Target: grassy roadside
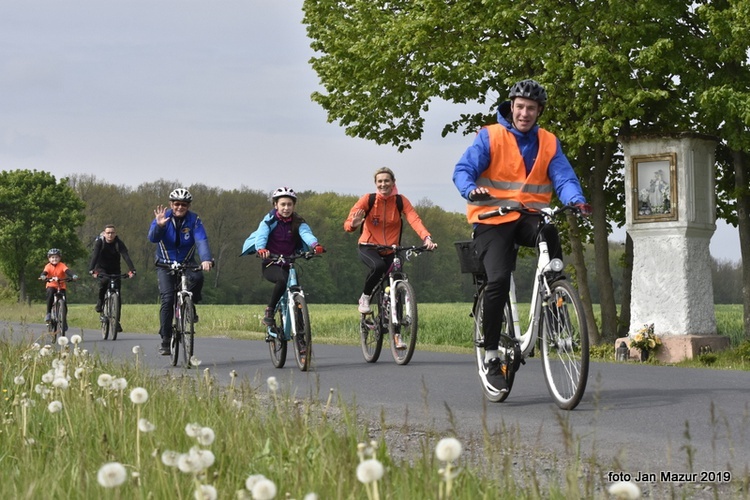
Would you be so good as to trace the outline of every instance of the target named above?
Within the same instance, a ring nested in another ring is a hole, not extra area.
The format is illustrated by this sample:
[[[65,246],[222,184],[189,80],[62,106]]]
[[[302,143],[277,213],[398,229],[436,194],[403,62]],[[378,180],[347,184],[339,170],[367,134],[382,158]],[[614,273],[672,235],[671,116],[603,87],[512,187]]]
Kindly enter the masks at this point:
[[[419,349],[446,352],[471,352],[471,319],[468,315],[472,304],[466,303],[419,304]],[[223,336],[240,339],[260,339],[264,337],[261,321],[265,305],[199,305],[198,310],[200,321],[197,330],[202,336]],[[715,309],[718,333],[730,338],[732,349],[681,362],[679,366],[750,370],[750,342],[744,340],[742,325],[742,307],[738,305],[717,305]],[[340,304],[313,304],[309,305],[315,342],[333,344],[359,345],[358,326],[359,317],[355,306]],[[157,334],[159,305],[124,304],[122,323],[127,331]],[[0,310],[0,319],[5,320],[33,323],[41,322],[44,316],[44,306],[40,304],[26,305],[5,303]],[[72,303],[69,307],[69,323],[72,328],[99,329],[98,314],[94,312],[93,305]],[[614,361],[614,346],[608,344],[592,347],[592,358],[604,361]],[[520,304],[521,318],[527,318],[528,305]]]

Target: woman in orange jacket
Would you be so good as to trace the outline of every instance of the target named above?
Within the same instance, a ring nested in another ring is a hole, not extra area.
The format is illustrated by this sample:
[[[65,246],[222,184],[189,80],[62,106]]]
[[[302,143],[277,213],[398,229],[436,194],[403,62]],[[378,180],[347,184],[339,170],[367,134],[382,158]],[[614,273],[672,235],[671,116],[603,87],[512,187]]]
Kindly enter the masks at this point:
[[[370,313],[370,294],[391,265],[394,255],[392,251],[379,251],[371,245],[400,245],[402,226],[402,213],[423,242],[428,251],[437,247],[413,206],[406,197],[398,194],[395,184],[395,176],[392,170],[383,166],[375,172],[376,193],[363,195],[352,208],[344,224],[344,229],[350,233],[361,227],[361,235],[358,241],[360,259],[368,266],[369,270],[359,302],[358,311],[363,314]]]

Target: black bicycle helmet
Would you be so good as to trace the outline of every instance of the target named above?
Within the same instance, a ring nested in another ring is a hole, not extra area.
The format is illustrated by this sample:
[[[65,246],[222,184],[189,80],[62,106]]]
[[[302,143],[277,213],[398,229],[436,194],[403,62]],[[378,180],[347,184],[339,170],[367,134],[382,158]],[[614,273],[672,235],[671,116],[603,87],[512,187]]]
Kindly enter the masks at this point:
[[[513,100],[515,98],[520,97],[530,99],[537,102],[541,106],[546,106],[547,94],[545,89],[537,81],[530,79],[526,79],[521,81],[520,81],[513,85],[509,93],[509,99]]]
[[[170,201],[179,201],[188,203],[192,203],[192,195],[187,189],[183,188],[176,188],[170,193],[169,197]]]
[[[282,197],[289,197],[296,201],[297,197],[293,189],[285,186],[284,187],[280,187],[275,190],[272,195],[272,201],[275,202]]]
[[[57,255],[61,257],[62,253],[60,249],[56,248],[52,248],[48,250],[47,255],[49,257],[53,255]]]

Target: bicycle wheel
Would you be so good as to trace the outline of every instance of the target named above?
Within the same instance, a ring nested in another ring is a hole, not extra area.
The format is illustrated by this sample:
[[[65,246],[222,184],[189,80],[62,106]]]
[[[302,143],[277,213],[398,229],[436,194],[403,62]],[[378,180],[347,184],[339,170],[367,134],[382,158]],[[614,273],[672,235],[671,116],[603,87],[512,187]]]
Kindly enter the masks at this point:
[[[295,355],[298,367],[302,371],[307,371],[310,366],[312,354],[311,332],[309,314],[305,299],[300,293],[293,296],[293,304],[294,308],[296,332],[293,333],[294,337],[293,342]]]
[[[183,363],[188,369],[191,365],[191,360],[194,354],[194,325],[195,311],[191,296],[186,296],[182,305],[182,314],[181,314],[183,326],[182,331],[182,338],[181,338],[184,356]]]
[[[360,334],[361,346],[364,358],[369,363],[375,363],[379,358],[382,349],[383,337],[386,329],[382,323],[384,318],[384,311],[381,310],[382,299],[380,290],[372,293],[371,307],[374,310],[370,313],[361,315],[360,326]]]
[[[170,341],[170,357],[172,366],[176,366],[178,362],[179,358],[179,353],[182,334],[179,330],[179,327],[174,327],[172,333]]]
[[[483,330],[484,290],[483,288],[477,300],[475,307],[472,313],[474,320],[474,334],[475,356],[479,378],[486,398],[492,402],[503,402],[511,392],[516,372],[521,363],[521,354],[520,347],[513,334],[513,324],[510,304],[505,304],[503,317],[503,329],[500,335],[498,349],[500,356],[503,360],[505,368],[505,376],[508,389],[507,392],[499,392],[489,385],[486,379],[488,369],[485,363],[485,354],[484,350],[485,342]]]
[[[412,285],[405,281],[398,281],[395,286],[395,293],[396,303],[393,305],[396,309],[398,323],[394,324],[391,320],[388,324],[391,341],[390,346],[393,357],[397,364],[402,365],[408,364],[413,355],[417,341],[418,319],[417,305],[415,296]],[[400,337],[401,345],[398,345],[396,335]]]
[[[52,338],[53,344],[56,340],[57,332],[57,323],[58,325],[57,318],[59,305],[58,307],[58,301],[55,301],[51,310],[50,316],[50,320],[47,324],[49,334]]]
[[[587,383],[589,363],[589,344],[587,327],[581,301],[574,287],[566,280],[558,280],[551,285],[551,294],[548,301],[548,306],[543,309],[541,343],[541,357],[548,390],[558,406],[566,410],[573,410],[582,398]]]
[[[102,310],[100,314],[101,330],[103,340],[107,340],[109,336],[110,323],[109,319],[110,311],[110,295],[108,291],[104,299]]]
[[[285,327],[284,320],[284,313],[282,307],[277,307],[275,312],[276,318],[276,326],[274,327],[275,336],[269,335],[267,339],[272,363],[277,368],[282,368],[285,364],[288,346],[284,336],[284,331]]]
[[[120,298],[119,293],[115,292],[110,295],[108,315],[109,321],[109,327],[112,338],[113,341],[117,339],[119,322]]]
[[[67,306],[65,300],[59,300],[58,303],[58,312],[57,329],[63,337],[65,336],[67,331]]]

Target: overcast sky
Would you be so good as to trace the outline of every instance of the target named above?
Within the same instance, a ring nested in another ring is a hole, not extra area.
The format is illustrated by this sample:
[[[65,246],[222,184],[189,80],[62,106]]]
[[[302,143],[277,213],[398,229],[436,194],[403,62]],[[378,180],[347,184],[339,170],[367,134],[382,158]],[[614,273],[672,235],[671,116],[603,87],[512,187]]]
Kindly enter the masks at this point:
[[[298,190],[330,191],[359,195],[373,190],[372,171],[383,165],[394,169],[400,191],[416,203],[424,197],[447,210],[463,211],[464,203],[451,183],[451,170],[471,139],[459,136],[440,137],[441,126],[458,113],[478,111],[470,106],[435,105],[428,116],[423,140],[401,155],[393,148],[346,136],[341,126],[327,123],[324,111],[308,97],[319,84],[308,62],[312,54],[302,23],[301,0],[142,1],[88,0],[0,0],[0,170],[33,169],[48,171],[58,177],[79,173],[94,174],[102,181],[133,186],[162,178],[186,184],[199,183],[229,189],[243,186],[269,191],[282,184]],[[739,240],[735,229],[721,223],[711,243],[711,253],[718,258],[739,260]]]

